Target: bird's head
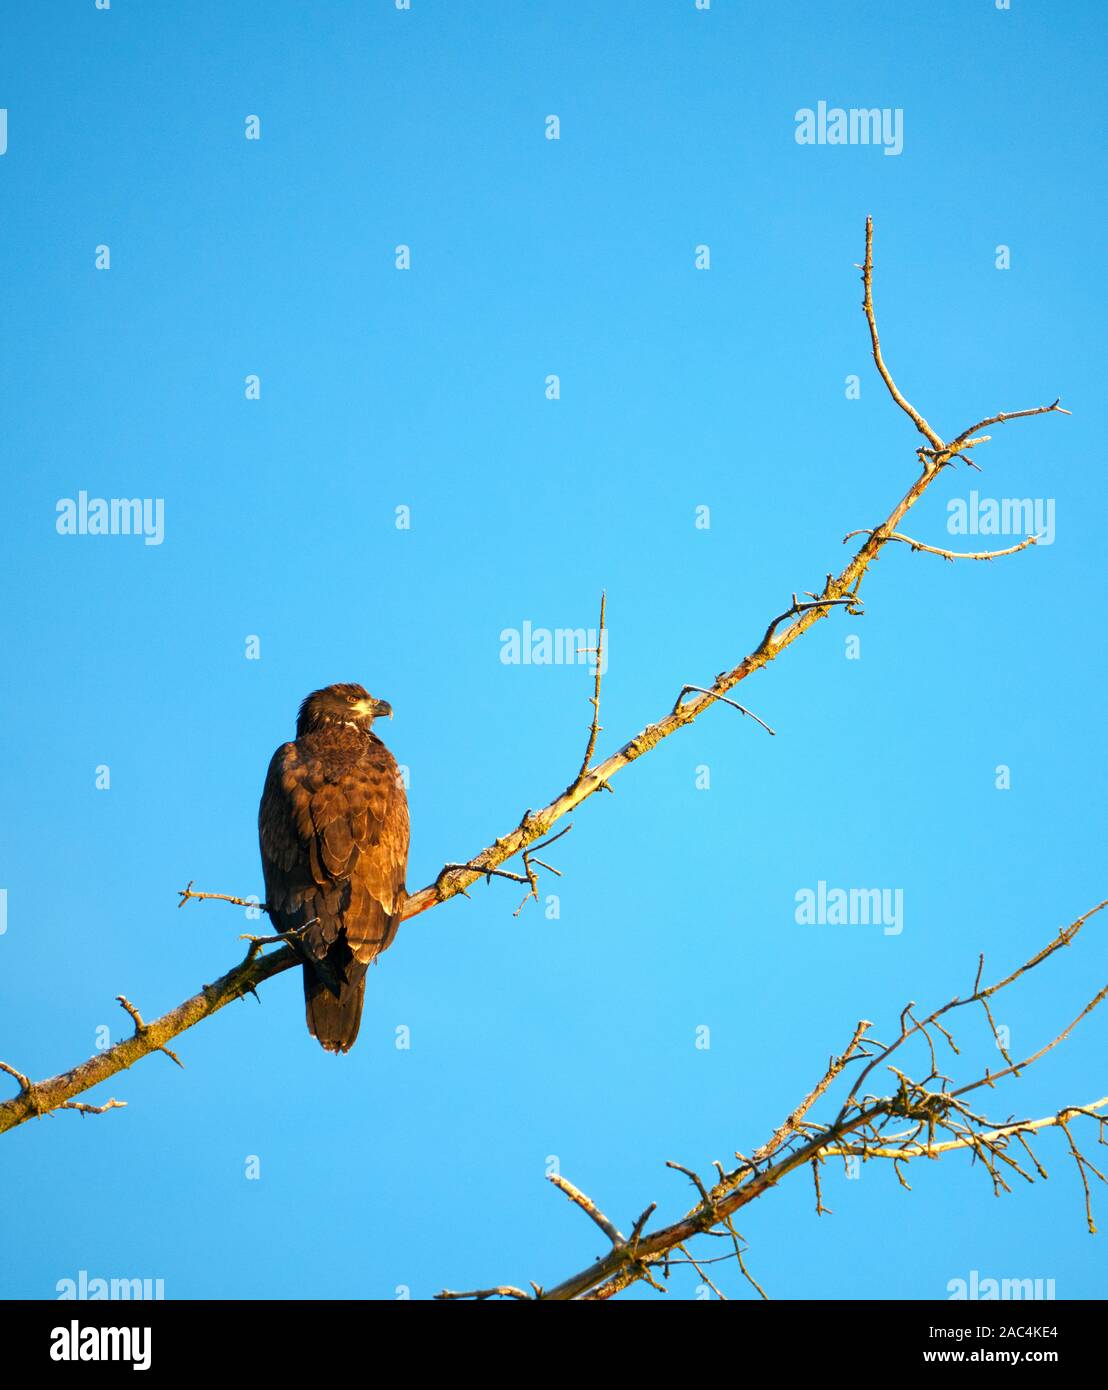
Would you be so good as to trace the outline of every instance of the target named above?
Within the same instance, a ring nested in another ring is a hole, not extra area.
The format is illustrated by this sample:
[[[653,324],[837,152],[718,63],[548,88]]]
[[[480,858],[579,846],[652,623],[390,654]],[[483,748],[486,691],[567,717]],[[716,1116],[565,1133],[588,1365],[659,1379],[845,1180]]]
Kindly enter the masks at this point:
[[[386,701],[374,698],[360,685],[352,683],[338,683],[313,692],[305,698],[299,709],[296,731],[298,737],[325,727],[348,725],[368,733],[376,717],[392,717],[392,708]]]

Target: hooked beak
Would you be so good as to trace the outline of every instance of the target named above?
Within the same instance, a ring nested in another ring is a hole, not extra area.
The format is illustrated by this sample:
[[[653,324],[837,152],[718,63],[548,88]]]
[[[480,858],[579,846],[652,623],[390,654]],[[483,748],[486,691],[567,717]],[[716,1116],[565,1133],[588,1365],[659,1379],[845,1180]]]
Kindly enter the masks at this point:
[[[387,701],[381,700],[375,700],[372,706],[372,711],[374,718],[385,717],[392,719],[393,715],[393,711],[391,706]]]

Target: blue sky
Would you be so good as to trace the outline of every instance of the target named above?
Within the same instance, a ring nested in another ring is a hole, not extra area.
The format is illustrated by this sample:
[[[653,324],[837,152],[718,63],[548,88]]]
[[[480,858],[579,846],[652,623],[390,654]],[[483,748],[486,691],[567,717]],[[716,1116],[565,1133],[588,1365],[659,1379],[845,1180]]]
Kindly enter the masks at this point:
[[[162,1277],[168,1297],[371,1297],[564,1278],[599,1252],[593,1229],[543,1178],[550,1157],[625,1227],[651,1199],[670,1217],[691,1203],[668,1158],[704,1170],[766,1140],[865,1016],[887,1035],[907,999],[937,1004],[971,985],[979,951],[999,975],[1104,895],[1101,620],[1104,10],[1095,0],[772,6],[663,0],[545,3],[127,4],[10,7],[0,70],[9,146],[0,160],[6,292],[4,718],[0,1058],[38,1078],[70,1067],[126,1025],[116,993],[155,1017],[231,966],[250,923],[220,904],[175,909],[177,888],[260,892],[255,813],[267,762],[311,688],[357,680],[395,706],[385,739],[411,774],[411,890],[480,849],[563,788],[580,761],[589,713],[586,669],[501,663],[504,628],[590,626],[605,588],[611,641],[600,751],[609,751],[754,646],[770,617],[844,561],[843,534],[881,519],[914,476],[917,436],[884,393],[869,361],[858,271],[866,213],[876,218],[876,303],[888,359],[904,391],[946,437],[982,416],[1062,398],[1073,414],[994,428],[977,473],[950,471],[911,516],[910,534],[947,546],[947,501],[970,494],[1053,500],[1055,542],[992,565],[956,565],[889,546],[865,584],[866,616],[823,622],[738,694],[779,732],[774,739],[722,706],[670,740],[581,808],[556,854],[559,921],[497,882],[411,921],[370,976],[359,1045],[336,1061],[306,1035],[299,981],[288,973],[178,1040],[185,1071],[155,1056],[102,1088],[128,1106],[96,1120],[63,1113],[6,1136],[0,1294],[48,1298],[67,1276]],[[915,1166],[911,1195],[874,1164],[856,1182],[828,1173],[821,1219],[805,1175],[742,1213],[752,1272],[776,1298],[943,1298],[952,1278],[1054,1278],[1060,1299],[1103,1294],[1104,1253],[1085,1231],[1079,1180],[1059,1136],[1040,1146],[1051,1181],[1000,1200],[967,1161]],[[1000,1009],[1017,1052],[1031,1052],[1074,1016],[1103,980],[1103,924]],[[1106,1015],[994,1099],[998,1116],[1046,1113],[1105,1093]],[[797,925],[794,894],[819,882],[902,889],[905,929]],[[79,493],[164,499],[164,541],[57,534],[55,506]],[[794,112],[819,103],[903,111],[904,151],[796,144]],[[996,1057],[967,1022],[965,1067]],[[696,1297],[697,1279],[675,1271],[670,1297]]]

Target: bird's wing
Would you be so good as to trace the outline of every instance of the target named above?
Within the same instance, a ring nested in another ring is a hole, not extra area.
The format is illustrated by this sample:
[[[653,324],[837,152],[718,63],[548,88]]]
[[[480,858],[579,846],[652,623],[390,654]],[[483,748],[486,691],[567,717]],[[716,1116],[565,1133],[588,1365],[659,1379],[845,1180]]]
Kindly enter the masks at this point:
[[[373,737],[367,746],[352,750],[348,758],[324,757],[295,742],[281,746],[271,762],[258,816],[267,903],[278,930],[286,931],[316,919],[302,939],[305,946],[319,961],[325,958],[342,931],[353,957],[364,966],[393,941],[406,896],[404,887],[409,835],[408,806],[395,761],[381,742]]]

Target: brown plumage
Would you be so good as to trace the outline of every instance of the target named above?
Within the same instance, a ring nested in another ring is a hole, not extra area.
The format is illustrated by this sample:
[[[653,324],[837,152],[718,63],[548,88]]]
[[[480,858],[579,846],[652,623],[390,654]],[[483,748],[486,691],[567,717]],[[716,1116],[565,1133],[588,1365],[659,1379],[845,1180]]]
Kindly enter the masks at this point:
[[[280,933],[312,923],[296,942],[305,959],[303,975],[308,1029],[327,1051],[347,1052],[358,1036],[367,967],[394,939],[406,900],[405,879],[410,823],[405,793],[394,758],[371,729],[374,717],[393,713],[386,702],[374,699],[358,684],[338,684],[311,693],[300,706],[295,741],[279,747],[271,760],[259,810],[259,835],[269,916]]]

